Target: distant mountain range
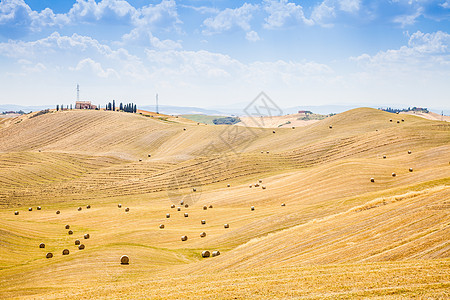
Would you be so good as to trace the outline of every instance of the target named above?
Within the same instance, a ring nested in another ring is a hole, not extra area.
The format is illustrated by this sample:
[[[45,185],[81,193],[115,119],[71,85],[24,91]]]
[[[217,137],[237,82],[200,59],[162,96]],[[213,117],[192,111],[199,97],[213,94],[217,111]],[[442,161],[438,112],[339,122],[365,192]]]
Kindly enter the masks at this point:
[[[214,106],[206,108],[183,106],[159,105],[159,112],[161,113],[171,115],[194,114],[214,115],[231,116],[244,116],[245,114],[244,109],[248,103],[238,103],[226,106]],[[322,114],[339,113],[361,106],[355,105],[325,105],[321,106],[297,106],[286,108],[281,108],[283,114],[291,114],[296,113],[300,110],[312,111],[314,113]],[[12,104],[0,104],[0,113],[6,111],[19,111],[21,110],[25,112],[38,111],[50,108],[55,108],[55,105],[24,106]],[[450,109],[432,108],[428,107],[429,110],[439,114],[444,113],[444,115],[450,115]],[[154,105],[148,105],[144,106],[138,106],[138,109],[141,109],[151,111],[155,111],[156,109]],[[377,108],[390,106],[388,105],[362,105],[368,107]],[[393,107],[405,107],[400,105],[390,105]]]

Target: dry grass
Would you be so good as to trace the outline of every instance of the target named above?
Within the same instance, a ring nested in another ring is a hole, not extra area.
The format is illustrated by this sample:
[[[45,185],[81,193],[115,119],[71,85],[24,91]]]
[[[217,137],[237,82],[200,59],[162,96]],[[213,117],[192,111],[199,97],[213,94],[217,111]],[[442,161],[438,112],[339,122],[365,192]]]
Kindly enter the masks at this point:
[[[248,129],[237,126],[199,126],[173,118],[167,121],[132,114],[97,111],[82,111],[51,113],[16,123],[13,118],[0,129],[0,298],[214,298],[218,299],[275,298],[378,298],[449,297],[450,215],[450,125],[403,114],[405,121],[398,124],[392,114],[370,109],[356,109],[295,130],[279,128],[274,136],[271,129]],[[170,219],[165,216],[172,203],[166,190],[174,183],[175,174],[178,197],[192,194],[195,186],[198,201],[179,211],[171,210]],[[228,128],[238,134],[228,143],[241,155],[236,155],[217,137]],[[202,250],[221,251],[220,256],[201,259]],[[268,189],[247,188],[261,177]],[[120,265],[120,257],[125,254],[130,257],[130,265]],[[74,242],[82,238],[86,248],[80,252]],[[28,211],[27,207],[41,205],[43,210]],[[203,151],[211,142],[215,150],[209,153]],[[67,235],[66,224],[70,224],[73,235]],[[46,252],[53,252],[54,258],[45,259]],[[70,255],[60,255],[65,248],[70,249]],[[91,238],[83,240],[83,233],[91,233]],[[91,209],[76,210],[88,204],[92,205]],[[182,234],[190,238],[186,241],[179,240]],[[37,247],[43,241],[45,249]],[[203,210],[204,205],[215,208]]]

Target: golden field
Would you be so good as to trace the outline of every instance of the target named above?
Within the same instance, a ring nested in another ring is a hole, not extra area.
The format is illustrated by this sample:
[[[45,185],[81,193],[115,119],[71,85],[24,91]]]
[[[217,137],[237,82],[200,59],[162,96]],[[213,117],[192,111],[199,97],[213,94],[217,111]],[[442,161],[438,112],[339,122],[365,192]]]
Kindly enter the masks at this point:
[[[302,127],[270,128],[199,124],[185,119],[146,113],[142,115],[107,111],[58,111],[34,117],[28,115],[0,120],[0,298],[64,298],[249,299],[303,298],[310,299],[363,298],[450,298],[450,123],[403,114],[397,115],[367,108],[358,108]],[[202,250],[221,251],[218,257],[201,258]],[[129,255],[130,265],[120,265],[121,255]],[[77,238],[87,247],[82,251],[73,243]],[[46,259],[46,252],[53,252],[53,258]],[[65,224],[69,225],[74,235],[69,235]],[[70,255],[62,255],[63,249],[70,249]],[[182,200],[190,205],[186,208],[178,203]],[[90,233],[90,239],[82,239],[85,233]],[[189,236],[187,241],[181,241],[181,235]]]

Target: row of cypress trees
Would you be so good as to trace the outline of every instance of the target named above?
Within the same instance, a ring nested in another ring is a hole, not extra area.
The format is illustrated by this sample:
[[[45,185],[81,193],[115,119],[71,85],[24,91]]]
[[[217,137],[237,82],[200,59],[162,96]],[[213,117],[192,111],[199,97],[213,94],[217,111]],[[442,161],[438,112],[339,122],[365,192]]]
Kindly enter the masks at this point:
[[[125,104],[121,103],[120,103],[118,108],[120,112],[121,111],[133,113],[135,113],[137,112],[137,108],[136,104],[132,103]],[[106,106],[106,110],[116,111],[116,107],[115,100],[113,100],[112,103],[110,101]]]

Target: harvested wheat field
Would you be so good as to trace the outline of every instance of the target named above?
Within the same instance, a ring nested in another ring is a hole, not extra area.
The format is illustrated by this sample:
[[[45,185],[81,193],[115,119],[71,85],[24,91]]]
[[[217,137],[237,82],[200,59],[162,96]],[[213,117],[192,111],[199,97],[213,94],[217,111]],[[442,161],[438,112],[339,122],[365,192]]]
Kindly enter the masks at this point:
[[[179,299],[300,299],[372,298],[381,299],[450,297],[450,123],[405,114],[397,115],[369,108],[358,108],[297,128],[260,128],[231,125],[203,126],[178,118],[155,117],[121,112],[88,110],[51,112],[37,117],[20,116],[21,122],[2,122],[0,135],[0,298],[28,298],[115,299],[130,298]]]

